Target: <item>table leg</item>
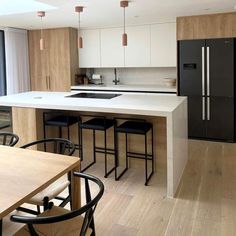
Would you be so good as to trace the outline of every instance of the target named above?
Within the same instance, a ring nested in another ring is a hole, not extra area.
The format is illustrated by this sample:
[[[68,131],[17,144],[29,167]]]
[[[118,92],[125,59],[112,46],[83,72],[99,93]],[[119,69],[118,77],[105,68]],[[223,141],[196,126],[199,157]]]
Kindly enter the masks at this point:
[[[77,209],[81,207],[81,188],[80,179],[79,177],[75,177],[72,173],[71,178],[71,186],[72,190],[71,188],[72,205],[72,210],[73,210]],[[79,172],[80,170],[80,166],[78,166],[71,171],[73,172]]]

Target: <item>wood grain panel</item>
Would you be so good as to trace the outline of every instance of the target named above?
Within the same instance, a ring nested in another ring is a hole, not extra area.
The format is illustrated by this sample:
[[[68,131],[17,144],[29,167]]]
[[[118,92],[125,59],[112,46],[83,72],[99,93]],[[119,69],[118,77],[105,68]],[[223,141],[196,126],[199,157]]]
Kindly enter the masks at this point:
[[[236,37],[236,25],[235,27],[236,19],[236,13],[232,12],[233,13],[224,13],[218,14],[202,15],[196,16],[178,17],[177,20],[177,39],[180,40],[196,39],[219,38]]]
[[[29,30],[29,53],[31,81],[31,90],[42,91],[48,90],[51,91],[70,91],[71,84],[74,84],[75,75],[77,71],[78,65],[77,35],[77,30],[72,28],[59,28],[55,29],[47,29],[43,31],[43,36],[45,43],[45,50],[41,51],[39,48],[40,30]]]
[[[16,146],[19,147],[27,143],[37,140],[36,118],[36,109],[30,108],[23,108],[13,107],[12,110],[12,116],[13,132],[19,136],[19,141]]]

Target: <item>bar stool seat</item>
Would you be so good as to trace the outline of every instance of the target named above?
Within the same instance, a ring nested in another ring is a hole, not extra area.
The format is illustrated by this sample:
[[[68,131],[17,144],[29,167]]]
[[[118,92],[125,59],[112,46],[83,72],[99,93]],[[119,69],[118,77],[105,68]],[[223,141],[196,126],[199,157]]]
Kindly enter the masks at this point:
[[[103,131],[110,128],[114,125],[114,120],[108,119],[98,118],[95,118],[91,119],[87,121],[80,124],[80,128],[87,129],[99,130],[103,130]]]
[[[45,125],[55,126],[59,126],[66,127],[70,126],[78,122],[78,118],[73,116],[59,115],[61,116],[57,116],[53,118],[49,119],[45,121]]]
[[[105,156],[105,173],[104,177],[106,178],[111,173],[115,170],[116,163],[115,156],[116,158],[115,151],[115,136],[114,139],[114,149],[108,148],[107,145],[107,130],[114,126],[114,130],[115,128],[115,122],[117,122],[113,119],[109,119],[104,117],[96,117],[84,122],[80,122],[81,138],[81,149],[80,156],[82,161],[84,159],[83,154],[83,135],[82,130],[85,129],[92,130],[93,132],[93,161],[81,170],[82,173],[96,163],[96,153],[103,153]],[[104,132],[104,145],[105,146],[101,147],[96,146],[96,131],[100,131]],[[107,155],[113,155],[114,157],[114,167],[112,167],[109,171],[108,168],[108,164]]]
[[[116,146],[115,144],[116,150],[116,160],[115,179],[119,180],[124,173],[128,170],[129,166],[128,162],[128,158],[133,158],[144,159],[145,161],[145,185],[148,185],[148,183],[150,179],[154,172],[154,162],[153,141],[153,125],[150,123],[144,120],[137,120],[135,119],[131,120],[126,119],[128,120],[124,122],[118,126],[115,126],[115,134]],[[118,177],[117,171],[118,165],[119,167],[118,154],[118,133],[124,133],[125,135],[125,152],[126,162],[124,169]],[[128,134],[141,135],[145,136],[144,137],[144,151],[143,153],[139,153],[131,151],[128,150]],[[149,155],[148,151],[147,136],[149,132],[150,130],[151,132],[151,152]],[[151,171],[148,175],[148,161],[151,161]],[[118,120],[121,119],[125,119],[123,118],[118,118]]]
[[[43,127],[44,139],[48,138],[47,137],[46,132],[46,127],[50,126],[55,127],[57,127],[59,131],[59,138],[62,138],[62,130],[64,127],[67,131],[67,139],[70,140],[70,127],[75,124],[77,123],[78,125],[78,144],[75,144],[76,149],[79,150],[81,149],[80,138],[80,131],[79,127],[80,117],[75,116],[68,114],[66,113],[68,112],[57,111],[53,111],[47,112],[47,111],[43,113]]]
[[[116,132],[125,133],[140,134],[144,134],[148,132],[152,127],[152,124],[147,122],[130,121],[126,121],[116,128]]]

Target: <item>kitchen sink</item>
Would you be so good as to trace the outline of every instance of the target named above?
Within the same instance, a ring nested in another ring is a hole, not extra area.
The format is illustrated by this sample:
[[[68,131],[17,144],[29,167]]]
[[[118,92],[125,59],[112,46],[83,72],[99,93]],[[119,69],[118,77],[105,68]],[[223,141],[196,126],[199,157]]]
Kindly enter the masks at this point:
[[[108,93],[76,93],[78,94],[69,95],[71,96],[67,96],[65,97],[76,98],[87,98],[102,99],[110,99],[121,95],[122,94]]]

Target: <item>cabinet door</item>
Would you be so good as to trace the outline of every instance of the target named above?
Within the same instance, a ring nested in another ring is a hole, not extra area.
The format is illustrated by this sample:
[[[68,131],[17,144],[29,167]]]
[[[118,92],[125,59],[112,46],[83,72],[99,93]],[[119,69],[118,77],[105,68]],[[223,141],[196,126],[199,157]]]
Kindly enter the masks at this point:
[[[127,30],[128,40],[128,44],[125,48],[125,66],[128,67],[149,67],[151,66],[150,59],[150,27],[149,25],[147,26],[140,26],[128,27]],[[121,36],[120,39],[121,41]]]
[[[108,29],[101,29],[101,67],[107,68],[112,67],[124,67],[124,47],[122,46],[122,42],[121,37],[122,39],[123,29],[121,28],[110,28]]]
[[[69,28],[62,28],[60,29],[52,29],[48,30],[49,36],[50,47],[49,50],[49,61],[50,71],[48,80],[48,84],[50,91],[69,91],[71,82],[70,77],[70,55],[69,40],[70,42],[69,33]]]
[[[207,137],[210,138],[216,139],[229,140],[233,141],[234,137],[234,99],[230,98],[214,97],[209,97],[208,100],[207,108],[209,112],[209,118],[208,116],[209,121],[207,121]]]
[[[210,77],[207,84],[207,87],[209,87],[209,96],[234,97],[234,66],[235,68],[234,61],[234,39],[214,39],[212,40],[206,40],[206,44],[208,57],[207,62],[207,69],[210,72],[206,75]]]
[[[205,97],[195,96],[189,96],[188,99],[188,133],[189,137],[198,138],[205,138],[206,136],[206,102]]]
[[[39,44],[41,36],[40,35],[40,30],[31,30],[28,32],[29,44],[29,58],[30,70],[31,86],[31,90],[36,91],[46,91],[48,90],[47,77],[49,74],[49,67],[48,54],[49,46],[48,35],[46,31],[44,31],[44,36],[45,50],[41,51],[40,48]]]
[[[176,23],[165,23],[163,24],[159,24],[151,25],[151,66],[154,67],[176,67],[177,52],[176,33]]]
[[[79,49],[79,67],[82,68],[96,68],[101,66],[100,53],[100,30],[84,30],[80,32],[83,39],[83,48]]]
[[[205,85],[205,69],[204,71],[205,63],[205,52],[205,40],[187,40],[183,41],[179,41],[178,53],[179,57],[179,73],[180,85],[179,83],[180,91],[180,95],[202,96],[203,94],[203,80],[204,82],[204,87]]]

